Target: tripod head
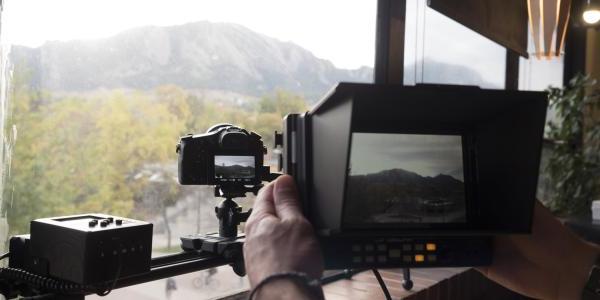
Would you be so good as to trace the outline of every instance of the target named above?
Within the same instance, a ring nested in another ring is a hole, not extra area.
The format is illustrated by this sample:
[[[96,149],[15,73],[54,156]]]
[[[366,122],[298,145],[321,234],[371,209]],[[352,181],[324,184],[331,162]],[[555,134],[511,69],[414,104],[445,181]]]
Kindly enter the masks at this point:
[[[241,222],[245,222],[251,214],[252,209],[242,213],[242,208],[232,199],[236,198],[245,197],[247,192],[251,192],[256,195],[263,185],[246,186],[240,183],[228,183],[215,186],[215,196],[226,198],[215,207],[215,212],[219,222],[219,236],[223,238],[236,238],[238,234],[238,226]]]

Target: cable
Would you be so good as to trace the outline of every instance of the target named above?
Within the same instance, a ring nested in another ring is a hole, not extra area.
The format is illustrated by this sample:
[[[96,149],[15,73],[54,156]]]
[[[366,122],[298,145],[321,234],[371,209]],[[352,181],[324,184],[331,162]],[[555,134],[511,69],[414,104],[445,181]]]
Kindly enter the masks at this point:
[[[387,300],[391,300],[392,299],[388,289],[383,279],[377,269],[372,269],[372,270],[380,285],[385,296]]]
[[[7,252],[5,253],[0,256],[0,260],[4,259],[8,257],[9,257],[10,253],[11,252]]]
[[[57,295],[50,293],[47,294],[32,296],[19,298],[22,300],[34,300],[51,299],[55,299],[55,296]]]
[[[54,279],[38,275],[21,269],[11,268],[0,268],[0,278],[25,282],[39,288],[61,294],[78,294],[95,293],[101,296],[107,295],[114,289],[122,271],[122,256],[119,254],[119,262],[115,276],[115,277],[110,286],[107,290],[101,291],[98,287],[89,285],[82,285]],[[50,293],[42,295],[28,297],[23,299],[29,299],[33,300],[42,299],[51,299],[55,294]]]
[[[0,278],[26,282],[40,288],[64,294],[79,294],[89,292],[97,292],[94,287],[77,284],[58,280],[42,276],[28,272],[24,270],[13,268],[0,268]]]
[[[98,296],[105,296],[109,294],[114,288],[121,274],[122,268],[122,255],[123,247],[120,247],[119,252],[118,261],[118,265],[114,280],[113,281],[109,289],[104,291],[100,292],[97,293]]]

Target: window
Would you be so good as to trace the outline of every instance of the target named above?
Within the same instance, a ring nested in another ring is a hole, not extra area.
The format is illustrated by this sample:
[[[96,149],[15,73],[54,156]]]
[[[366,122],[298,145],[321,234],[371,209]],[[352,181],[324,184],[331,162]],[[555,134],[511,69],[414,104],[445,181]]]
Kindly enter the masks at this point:
[[[519,63],[519,90],[543,91],[550,87],[559,87],[563,86],[563,68],[564,70],[563,55],[557,58],[547,59],[538,59],[534,57],[535,50],[530,31],[529,35],[528,48],[530,55],[529,59],[520,58]],[[540,173],[538,183],[537,198],[547,203],[551,201],[555,193],[555,188],[547,170],[548,163],[553,151],[553,144],[546,140],[543,146],[540,167]],[[550,107],[546,115],[547,122],[558,122],[555,109]],[[550,127],[546,126],[546,133]]]
[[[245,1],[235,0],[206,2],[190,1],[148,1],[7,0],[2,13],[1,40],[9,72],[2,72],[9,87],[7,98],[2,98],[3,137],[6,160],[1,205],[8,226],[0,225],[3,242],[9,235],[27,233],[29,221],[37,218],[89,212],[100,212],[146,220],[154,223],[153,255],[179,251],[179,235],[218,231],[213,207],[221,200],[214,198],[211,186],[180,186],[177,182],[175,144],[179,136],[190,132],[199,133],[216,123],[229,122],[260,133],[268,149],[272,147],[272,136],[287,113],[304,111],[339,81],[371,82],[373,70],[376,1]],[[111,298],[144,299],[164,294],[172,299],[214,298],[248,288],[246,279],[235,276],[228,266],[145,284],[112,292]],[[246,209],[252,205],[252,196],[238,201]],[[275,162],[267,156],[266,163]]]
[[[430,8],[426,6],[426,1],[412,0],[407,0],[406,12],[405,57],[404,84],[427,83],[455,84],[464,85],[475,85],[483,88],[504,89],[506,52],[505,48]]]
[[[550,86],[559,87],[563,85],[563,56],[557,57],[550,59],[537,59],[535,56],[535,49],[531,34],[529,30],[528,51],[531,57],[528,59],[520,58],[519,67],[519,90],[542,91]]]
[[[456,84],[465,85],[476,85],[484,88],[503,89],[505,85],[506,55],[506,50],[501,46],[428,7],[424,1],[414,0],[407,0],[406,12],[405,57],[404,84],[426,83]],[[562,56],[558,58],[538,60],[533,54],[535,50],[530,36],[529,46],[530,59],[519,58],[519,90],[542,91],[551,86],[557,87],[562,86],[563,64]],[[538,190],[538,199],[550,199],[552,192],[552,187],[545,169],[551,149],[550,145],[544,145]],[[547,120],[556,121],[554,109],[548,109]]]

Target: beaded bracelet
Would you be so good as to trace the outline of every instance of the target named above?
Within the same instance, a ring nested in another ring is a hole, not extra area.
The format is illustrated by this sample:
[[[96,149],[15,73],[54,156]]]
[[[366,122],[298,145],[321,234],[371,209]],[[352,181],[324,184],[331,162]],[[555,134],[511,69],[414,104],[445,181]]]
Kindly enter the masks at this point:
[[[275,281],[281,279],[291,279],[298,283],[299,283],[306,287],[312,295],[316,296],[316,299],[324,299],[321,287],[320,281],[316,279],[311,279],[307,274],[299,272],[283,272],[272,274],[266,277],[257,284],[253,289],[250,294],[248,298],[249,300],[253,300],[259,289],[270,282]]]

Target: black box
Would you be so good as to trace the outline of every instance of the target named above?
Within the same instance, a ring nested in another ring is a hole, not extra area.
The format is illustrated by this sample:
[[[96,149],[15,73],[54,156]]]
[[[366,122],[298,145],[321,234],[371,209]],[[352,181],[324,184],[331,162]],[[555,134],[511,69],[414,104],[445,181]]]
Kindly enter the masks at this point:
[[[30,227],[30,247],[31,261],[28,267],[35,273],[81,284],[94,284],[113,281],[117,276],[121,277],[143,273],[150,271],[152,236],[153,224],[141,221],[102,214],[86,214],[80,215],[38,219],[31,222]]]

